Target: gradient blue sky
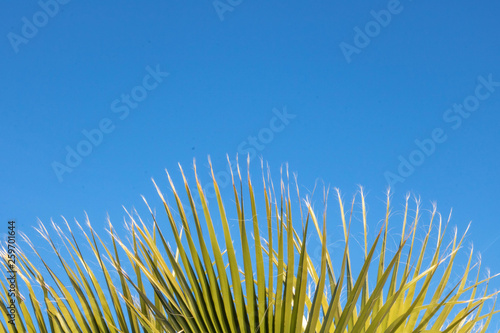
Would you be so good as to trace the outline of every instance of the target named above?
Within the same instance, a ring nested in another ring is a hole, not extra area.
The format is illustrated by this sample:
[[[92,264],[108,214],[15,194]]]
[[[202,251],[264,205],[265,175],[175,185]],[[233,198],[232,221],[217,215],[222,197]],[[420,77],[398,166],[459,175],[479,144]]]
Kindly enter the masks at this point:
[[[68,1],[32,36],[21,41],[25,16],[30,23],[41,8],[37,2],[5,2],[0,13],[0,59],[0,148],[2,159],[0,178],[0,222],[16,218],[18,229],[32,236],[37,217],[46,222],[61,216],[82,219],[84,209],[96,226],[104,223],[107,212],[118,225],[123,215],[121,205],[143,207],[140,194],[157,201],[151,176],[167,191],[164,167],[177,176],[178,161],[189,171],[194,156],[202,170],[209,154],[217,170],[225,169],[225,156],[250,151],[252,137],[269,138],[271,121],[275,130],[271,141],[259,144],[257,153],[270,163],[276,176],[281,163],[288,162],[305,188],[312,188],[318,178],[343,191],[349,199],[363,184],[373,205],[380,205],[387,187],[387,171],[397,176],[400,159],[419,158],[415,141],[429,139],[436,128],[446,138],[404,181],[393,185],[396,208],[401,208],[407,191],[420,196],[425,209],[435,200],[445,216],[453,206],[453,223],[463,232],[470,221],[474,222],[468,239],[483,253],[483,264],[500,273],[500,237],[498,206],[500,155],[500,86],[480,87],[482,77],[500,83],[500,2],[403,0],[398,4],[393,1],[348,2],[316,1],[258,2],[233,0],[229,10],[219,15],[212,2],[158,1],[118,1],[98,2]],[[114,127],[82,162],[59,180],[53,168],[53,162],[65,163],[68,146],[74,149],[85,137],[81,131],[94,129],[107,117]],[[342,42],[355,47],[355,27],[365,30],[365,25],[374,19],[372,13],[389,8],[395,9],[390,22],[371,34],[370,44],[351,55],[349,63],[341,49]],[[123,119],[121,96],[143,84],[148,67],[170,73]],[[473,100],[478,90],[483,97],[477,110],[459,123],[453,105]],[[285,127],[273,118],[285,108],[293,117]],[[374,224],[382,216],[373,216]],[[255,158],[255,174],[259,172]]]

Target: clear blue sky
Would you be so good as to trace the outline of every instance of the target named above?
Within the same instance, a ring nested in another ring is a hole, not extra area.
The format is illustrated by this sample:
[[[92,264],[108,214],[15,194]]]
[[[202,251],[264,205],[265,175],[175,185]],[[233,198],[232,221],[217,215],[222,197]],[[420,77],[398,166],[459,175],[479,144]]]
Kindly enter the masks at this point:
[[[206,155],[210,155],[217,170],[225,170],[225,154],[254,153],[268,161],[277,177],[280,164],[287,161],[302,185],[310,189],[318,178],[343,191],[348,199],[356,192],[358,184],[365,186],[373,206],[379,205],[391,180],[397,209],[408,192],[420,195],[425,209],[435,200],[444,214],[454,207],[453,222],[462,232],[471,220],[473,224],[469,239],[483,255],[483,264],[500,273],[498,194],[500,183],[500,82],[500,3],[494,0],[441,2],[418,0],[356,2],[306,1],[269,2],[236,1],[202,2],[168,1],[130,1],[86,2],[73,0],[57,6],[46,6],[47,16],[37,2],[4,2],[0,14],[0,134],[1,167],[0,220],[16,219],[18,228],[32,236],[37,217],[46,222],[61,216],[82,219],[85,209],[96,227],[104,223],[107,212],[116,224],[121,224],[122,206],[142,208],[141,193],[160,208],[150,177],[154,177],[166,192],[165,167],[178,177],[177,162],[190,172],[193,156],[206,177]],[[67,162],[68,149],[86,153],[89,148],[82,130],[94,134],[91,154]]]

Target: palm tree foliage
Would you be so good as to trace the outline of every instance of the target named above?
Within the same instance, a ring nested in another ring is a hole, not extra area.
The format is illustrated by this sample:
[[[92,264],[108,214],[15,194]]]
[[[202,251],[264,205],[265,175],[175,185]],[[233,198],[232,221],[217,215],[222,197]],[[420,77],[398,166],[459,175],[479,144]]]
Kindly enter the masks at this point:
[[[464,239],[452,233],[451,242],[444,241],[447,225],[434,208],[422,242],[416,236],[421,214],[419,204],[412,211],[407,197],[397,249],[390,251],[388,237],[393,239],[389,226],[391,207],[388,194],[383,228],[375,235],[369,236],[364,193],[360,191],[361,217],[364,233],[364,257],[358,269],[352,269],[352,246],[350,227],[355,198],[348,214],[340,192],[336,192],[343,231],[341,250],[334,253],[328,248],[326,208],[319,218],[308,199],[300,210],[302,225],[298,228],[296,214],[292,219],[292,197],[300,197],[299,188],[290,190],[287,169],[276,190],[268,172],[262,172],[263,191],[258,199],[249,176],[244,181],[238,165],[232,179],[239,235],[235,238],[218,183],[210,165],[217,206],[210,208],[194,164],[195,186],[191,188],[181,167],[185,190],[179,192],[167,172],[175,204],[168,204],[159,188],[155,185],[167,215],[166,221],[158,221],[150,208],[153,226],[148,228],[137,213],[129,213],[129,245],[124,242],[109,222],[110,245],[106,245],[87,220],[87,228],[79,227],[95,257],[91,258],[81,248],[68,222],[65,231],[53,223],[54,231],[65,246],[58,246],[42,223],[39,231],[57,255],[58,264],[51,262],[25,237],[36,257],[32,260],[22,251],[18,255],[17,302],[16,326],[8,324],[8,284],[5,278],[1,281],[2,332],[262,332],[364,332],[485,332],[495,313],[495,305],[486,303],[496,295],[487,290],[490,277],[480,278],[480,263],[474,263],[472,249],[457,284],[451,282],[453,267]],[[312,242],[321,248],[320,255],[313,258],[307,248]],[[220,244],[216,232],[221,226],[224,243]],[[257,214],[257,202],[262,202],[264,214]],[[97,261],[98,269],[90,267],[90,260]],[[174,238],[175,250],[166,241]],[[7,252],[2,253],[5,272]]]

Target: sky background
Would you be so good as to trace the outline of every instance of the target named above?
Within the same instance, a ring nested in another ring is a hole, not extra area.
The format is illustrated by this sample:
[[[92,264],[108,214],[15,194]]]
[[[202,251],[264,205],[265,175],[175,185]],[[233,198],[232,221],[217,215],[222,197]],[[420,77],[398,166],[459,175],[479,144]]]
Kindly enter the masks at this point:
[[[483,78],[500,83],[500,19],[500,1],[389,1],[299,1],[231,1],[219,1],[219,13],[211,1],[118,1],[96,2],[71,1],[58,7],[46,21],[36,13],[42,10],[38,2],[5,2],[0,13],[0,150],[2,158],[0,177],[0,221],[17,220],[17,229],[36,238],[33,228],[39,219],[61,221],[60,217],[83,219],[85,210],[95,226],[103,227],[107,213],[119,225],[124,214],[121,206],[143,208],[141,193],[160,208],[151,177],[167,192],[166,167],[178,181],[177,163],[182,163],[192,182],[191,163],[196,157],[200,174],[208,181],[206,157],[210,155],[216,170],[226,170],[226,156],[254,152],[269,163],[276,177],[283,162],[288,162],[291,171],[297,172],[302,188],[311,189],[317,179],[341,189],[349,201],[361,184],[367,190],[370,207],[382,207],[390,173],[405,181],[392,184],[395,209],[401,209],[407,192],[420,196],[424,208],[429,209],[434,201],[445,216],[453,206],[452,222],[462,233],[472,220],[468,242],[473,242],[492,273],[500,272],[500,235],[498,205],[500,157],[500,87],[477,88]],[[57,177],[53,163],[66,164],[67,147],[75,150],[85,137],[81,132],[95,129],[108,118],[113,129],[77,166]],[[356,26],[362,31],[375,19],[371,11],[378,12],[392,8],[391,21],[370,32],[369,43],[346,57],[341,46],[355,47]],[[122,95],[141,92],[145,75],[156,69],[167,73],[124,119]],[[445,119],[452,105],[474,100],[477,89],[488,96],[462,123]],[[437,128],[441,140],[427,156],[419,152],[415,140],[429,140]],[[412,172],[399,172],[401,159],[418,161]],[[35,32],[23,27],[36,16],[40,25]],[[260,175],[258,157],[252,160],[252,174]],[[373,226],[384,216],[372,215]],[[276,114],[289,114],[285,124]]]

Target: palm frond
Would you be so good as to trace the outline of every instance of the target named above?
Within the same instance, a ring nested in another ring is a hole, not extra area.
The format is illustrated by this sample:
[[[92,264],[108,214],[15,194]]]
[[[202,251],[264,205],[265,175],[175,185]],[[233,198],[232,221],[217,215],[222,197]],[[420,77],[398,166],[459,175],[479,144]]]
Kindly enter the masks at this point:
[[[89,264],[89,253],[84,252],[68,222],[64,219],[66,231],[54,223],[52,234],[40,223],[39,232],[55,253],[58,265],[39,252],[37,247],[26,237],[26,243],[36,257],[30,258],[23,252],[17,252],[17,276],[14,295],[6,275],[0,282],[0,332],[104,332],[108,333],[169,332],[225,332],[268,333],[309,332],[333,333],[356,332],[368,333],[391,332],[485,332],[495,313],[496,292],[488,292],[488,283],[494,276],[480,280],[480,263],[474,264],[472,249],[458,281],[451,281],[465,239],[454,232],[450,245],[445,243],[447,225],[434,208],[421,246],[416,239],[421,213],[418,201],[412,217],[408,196],[403,214],[399,243],[395,249],[390,248],[389,237],[395,236],[391,230],[391,200],[388,192],[382,229],[375,235],[369,234],[365,196],[360,187],[361,220],[363,228],[363,255],[358,262],[352,249],[351,228],[356,199],[352,201],[350,215],[346,214],[341,192],[337,190],[344,244],[343,251],[335,252],[328,245],[327,230],[332,224],[326,216],[327,191],[325,191],[325,208],[321,217],[317,216],[310,200],[301,201],[294,207],[287,168],[279,181],[277,197],[269,170],[262,169],[262,194],[255,193],[249,170],[244,182],[239,165],[230,166],[235,216],[230,216],[231,208],[224,203],[222,192],[209,160],[216,206],[211,208],[194,164],[195,187],[190,186],[184,171],[180,168],[185,194],[177,190],[168,171],[167,176],[175,202],[174,206],[168,203],[158,186],[154,183],[166,213],[166,221],[159,221],[146,201],[154,227],[148,227],[136,212],[128,212],[130,245],[125,243],[110,222],[108,232],[113,245],[106,245],[87,219],[85,228],[77,224],[97,263],[97,270]],[[10,323],[10,299],[16,302],[15,326]],[[1,250],[3,271],[9,270],[7,250]],[[311,244],[320,250],[319,257],[312,257]],[[239,223],[236,231],[228,222],[234,219]],[[55,234],[63,246],[55,246]],[[169,239],[174,241],[175,249],[170,248]],[[475,268],[476,278],[468,278]],[[298,200],[303,200],[297,185]],[[217,231],[222,231],[222,240],[218,238]],[[185,195],[187,203],[180,198]]]

